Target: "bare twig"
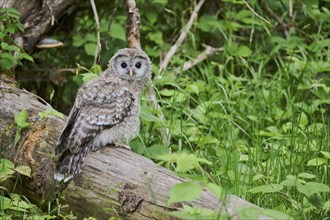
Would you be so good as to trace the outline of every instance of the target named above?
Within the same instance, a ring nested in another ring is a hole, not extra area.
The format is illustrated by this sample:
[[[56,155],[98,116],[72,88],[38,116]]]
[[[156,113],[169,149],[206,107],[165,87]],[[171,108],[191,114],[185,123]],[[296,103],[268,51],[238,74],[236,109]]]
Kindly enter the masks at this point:
[[[184,63],[182,68],[176,68],[174,71],[176,74],[182,71],[185,71],[191,68],[199,63],[204,61],[207,57],[216,53],[220,51],[223,51],[224,49],[223,47],[219,48],[215,48],[207,45],[203,45],[205,48],[205,50],[201,53],[194,59],[186,62]]]
[[[110,19],[108,26],[107,33],[105,37],[105,46],[107,50],[109,49],[108,45],[108,41],[110,32],[111,26],[114,16],[115,16],[118,5],[118,1],[117,0],[116,4],[115,8],[114,8],[111,16]]]
[[[55,17],[53,13],[53,11],[51,7],[52,6],[50,6],[48,1],[46,1],[46,3],[47,7],[50,12],[51,16],[51,26],[53,26],[55,21]]]
[[[289,15],[292,19],[293,13],[293,7],[292,0],[289,0]]]
[[[127,36],[129,47],[134,48],[141,49],[140,38],[140,16],[138,8],[137,9],[135,0],[125,0],[126,10],[128,15],[127,20]]]
[[[288,35],[288,28],[291,26],[287,24],[270,8],[269,7],[265,1],[263,0],[259,0],[259,3],[264,10],[273,18],[274,18],[281,28],[283,28],[285,36],[287,37]]]
[[[247,0],[243,0],[244,4],[248,7],[251,12],[259,18],[268,24],[271,24],[269,21],[264,18],[254,11],[254,9],[248,4],[249,3],[245,1]]]
[[[167,68],[168,65],[170,61],[176,52],[177,50],[181,45],[186,37],[196,18],[200,9],[205,2],[205,0],[200,0],[199,2],[194,9],[188,22],[184,28],[182,29],[179,37],[175,43],[170,49],[167,53],[164,58],[160,64],[160,72]]]
[[[98,62],[99,58],[99,54],[101,50],[100,35],[100,28],[98,15],[96,7],[94,0],[90,0],[90,1],[94,15],[96,24],[97,34],[97,43],[95,53],[94,60],[94,64],[96,64]]]

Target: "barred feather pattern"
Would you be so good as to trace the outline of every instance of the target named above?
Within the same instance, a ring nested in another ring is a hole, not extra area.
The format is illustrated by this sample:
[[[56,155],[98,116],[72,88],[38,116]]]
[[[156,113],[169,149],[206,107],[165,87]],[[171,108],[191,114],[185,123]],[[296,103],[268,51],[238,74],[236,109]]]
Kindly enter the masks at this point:
[[[100,74],[100,76],[83,85],[78,91],[74,105],[69,115],[63,130],[59,138],[55,153],[59,156],[54,177],[56,180],[66,182],[71,179],[74,175],[80,172],[84,164],[85,157],[89,152],[111,143],[118,144],[125,144],[139,133],[139,113],[140,109],[139,104],[139,96],[147,83],[150,81],[151,73],[151,65],[149,57],[143,51],[132,48],[127,48],[118,51],[111,59],[107,70]]]

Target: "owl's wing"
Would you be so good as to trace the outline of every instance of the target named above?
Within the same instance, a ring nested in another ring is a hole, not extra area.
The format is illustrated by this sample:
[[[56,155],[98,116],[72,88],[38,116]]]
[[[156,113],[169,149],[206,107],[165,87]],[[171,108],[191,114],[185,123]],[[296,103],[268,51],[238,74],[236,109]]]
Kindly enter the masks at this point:
[[[64,129],[60,137],[58,145],[56,149],[56,154],[60,154],[68,149],[73,153],[77,152],[79,148],[84,146],[103,129],[112,127],[124,121],[131,113],[131,106],[134,101],[134,97],[132,93],[122,88],[117,84],[109,82],[103,83],[98,82],[97,85],[89,84],[81,88],[77,95],[75,105],[71,111]],[[90,93],[85,93],[87,89],[92,90]]]

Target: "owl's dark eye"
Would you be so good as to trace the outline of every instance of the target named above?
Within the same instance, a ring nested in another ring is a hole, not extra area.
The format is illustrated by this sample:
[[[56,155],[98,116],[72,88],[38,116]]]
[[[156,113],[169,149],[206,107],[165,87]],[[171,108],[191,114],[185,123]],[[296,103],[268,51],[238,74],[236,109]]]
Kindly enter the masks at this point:
[[[142,65],[141,64],[140,62],[139,62],[135,64],[135,67],[139,69],[140,69]]]
[[[122,61],[121,66],[124,70],[127,66],[128,65],[124,62],[123,63]]]

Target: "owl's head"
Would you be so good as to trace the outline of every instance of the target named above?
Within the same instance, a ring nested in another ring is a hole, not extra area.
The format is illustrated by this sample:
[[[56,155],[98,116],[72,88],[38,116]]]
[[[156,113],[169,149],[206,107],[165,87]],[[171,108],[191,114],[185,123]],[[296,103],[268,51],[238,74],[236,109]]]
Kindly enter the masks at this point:
[[[121,78],[125,80],[143,83],[143,84],[150,80],[151,76],[151,64],[150,60],[148,56],[144,51],[133,48],[127,48],[117,51],[114,55],[109,62],[108,66],[112,71],[114,75],[115,74]]]

